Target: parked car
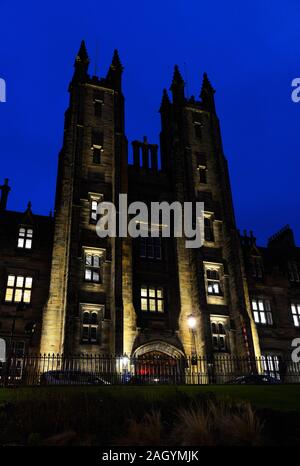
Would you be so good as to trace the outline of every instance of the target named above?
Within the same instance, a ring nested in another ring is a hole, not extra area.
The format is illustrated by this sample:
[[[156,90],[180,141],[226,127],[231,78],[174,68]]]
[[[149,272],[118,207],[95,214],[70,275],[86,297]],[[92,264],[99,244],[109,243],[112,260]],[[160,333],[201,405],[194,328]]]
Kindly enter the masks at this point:
[[[242,385],[240,384],[255,385],[262,385],[277,384],[281,384],[280,380],[274,377],[268,375],[262,374],[249,374],[251,375],[241,376],[229,382],[231,384],[237,384]]]
[[[40,380],[41,385],[110,385],[110,383],[97,373],[80,371],[72,371],[55,370],[51,371],[48,371],[42,374]]]

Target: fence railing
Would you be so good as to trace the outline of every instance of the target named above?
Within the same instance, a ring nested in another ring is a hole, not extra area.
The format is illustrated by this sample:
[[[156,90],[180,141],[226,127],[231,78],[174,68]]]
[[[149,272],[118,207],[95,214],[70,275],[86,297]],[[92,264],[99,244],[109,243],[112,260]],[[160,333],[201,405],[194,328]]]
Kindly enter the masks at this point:
[[[95,385],[126,384],[130,385],[151,384],[192,384],[196,385],[212,383],[216,384],[235,383],[300,383],[300,363],[295,363],[290,360],[280,359],[276,356],[270,356],[253,359],[219,355],[211,358],[197,356],[182,358],[147,356],[136,358],[124,356],[112,356],[79,354],[81,355],[11,355],[5,363],[0,363],[0,386],[35,385],[78,385],[82,384]]]

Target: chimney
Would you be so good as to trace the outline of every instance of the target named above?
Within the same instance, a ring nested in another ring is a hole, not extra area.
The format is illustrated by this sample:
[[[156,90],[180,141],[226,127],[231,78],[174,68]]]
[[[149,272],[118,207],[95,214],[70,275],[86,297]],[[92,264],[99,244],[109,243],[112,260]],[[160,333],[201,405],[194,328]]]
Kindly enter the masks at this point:
[[[6,209],[8,197],[8,195],[11,189],[8,184],[8,178],[5,178],[4,183],[4,185],[0,186],[1,191],[0,206],[0,211],[5,211]]]

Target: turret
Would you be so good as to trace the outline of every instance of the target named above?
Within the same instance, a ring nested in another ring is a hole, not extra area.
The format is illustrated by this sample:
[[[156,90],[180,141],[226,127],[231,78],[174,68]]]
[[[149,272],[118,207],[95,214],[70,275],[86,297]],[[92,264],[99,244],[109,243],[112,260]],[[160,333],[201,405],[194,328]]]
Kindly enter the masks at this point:
[[[74,67],[75,69],[73,77],[73,81],[85,81],[88,76],[89,59],[87,51],[84,40],[82,40],[81,43],[80,48],[77,55],[74,63]]]

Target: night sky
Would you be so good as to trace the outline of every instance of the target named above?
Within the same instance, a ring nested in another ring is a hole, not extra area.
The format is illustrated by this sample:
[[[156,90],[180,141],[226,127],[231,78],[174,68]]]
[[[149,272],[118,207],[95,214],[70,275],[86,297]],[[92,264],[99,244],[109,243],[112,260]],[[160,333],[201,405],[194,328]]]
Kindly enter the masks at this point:
[[[150,142],[158,142],[160,126],[159,108],[163,87],[170,87],[174,63],[178,64],[187,83],[188,95],[199,95],[202,75],[205,70],[216,90],[216,104],[221,123],[225,153],[228,159],[237,221],[240,229],[252,229],[261,244],[265,244],[268,237],[289,222],[300,245],[299,183],[300,155],[300,102],[296,104],[291,101],[291,81],[300,75],[300,0],[253,0],[249,2],[216,0],[212,1],[192,0],[153,0],[148,2],[140,0],[105,2],[100,0],[72,1],[14,1],[2,0],[0,4],[0,78],[5,78],[7,85],[7,103],[0,103],[0,183],[7,176],[12,187],[8,208],[18,210],[25,210],[28,200],[32,201],[34,213],[48,214],[53,207],[57,165],[57,155],[62,143],[64,113],[68,102],[67,88],[73,72],[73,64],[81,39],[85,39],[91,60],[90,73],[106,74],[114,48],[118,48],[124,68],[123,87],[126,100],[126,130],[129,141],[147,135]]]

